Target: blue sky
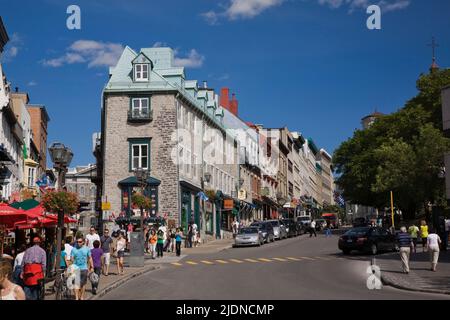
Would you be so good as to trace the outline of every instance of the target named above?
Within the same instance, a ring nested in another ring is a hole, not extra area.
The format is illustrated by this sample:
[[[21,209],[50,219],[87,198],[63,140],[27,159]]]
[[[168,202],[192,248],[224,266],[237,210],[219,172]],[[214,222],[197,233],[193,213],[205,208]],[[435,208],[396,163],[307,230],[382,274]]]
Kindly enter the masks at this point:
[[[81,165],[94,162],[91,150],[91,134],[100,129],[100,112],[101,90],[107,80],[109,64],[113,64],[122,46],[128,45],[134,49],[166,44],[177,50],[177,63],[186,66],[188,79],[208,80],[208,85],[219,91],[220,87],[227,86],[238,96],[240,116],[245,120],[271,127],[288,126],[289,130],[301,132],[331,153],[344,140],[351,136],[355,128],[359,128],[361,117],[376,110],[387,113],[397,110],[416,93],[415,82],[420,73],[427,72],[431,62],[431,48],[426,46],[434,35],[440,45],[437,49],[438,64],[442,67],[450,67],[450,2],[446,0],[264,0],[182,0],[158,1],[130,0],[88,1],[36,0],[14,1],[0,0],[2,10],[1,14],[11,39],[2,58],[4,70],[13,87],[29,92],[31,103],[45,104],[50,116],[48,143],[60,141],[72,147],[75,154],[72,165]],[[369,4],[380,4],[382,11],[382,30],[368,30],[366,9]],[[72,3],[81,7],[81,30],[66,29],[67,8]]]

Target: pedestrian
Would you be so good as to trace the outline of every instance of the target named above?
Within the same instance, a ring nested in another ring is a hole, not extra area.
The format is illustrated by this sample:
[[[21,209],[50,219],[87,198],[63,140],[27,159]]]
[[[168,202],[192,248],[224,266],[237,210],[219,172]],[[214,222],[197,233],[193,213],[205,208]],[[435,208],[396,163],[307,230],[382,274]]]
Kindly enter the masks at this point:
[[[64,250],[66,253],[66,262],[68,266],[70,265],[71,261],[71,251],[73,248],[72,241],[73,243],[73,237],[71,236],[67,236],[66,239],[64,246]]]
[[[181,254],[181,248],[182,236],[182,232],[180,228],[177,228],[176,231],[175,235],[176,249],[176,256],[180,256]]]
[[[91,281],[92,288],[92,292],[95,296],[97,294],[97,290],[102,269],[102,258],[104,254],[103,248],[99,248],[101,244],[99,240],[95,240],[93,244],[94,248],[92,249],[91,250],[91,255],[93,263],[93,271],[98,277],[92,276],[94,277],[90,277]]]
[[[65,245],[63,242],[61,245],[60,262],[59,269],[60,269],[64,272],[67,268],[68,267],[67,260],[67,254],[65,250]],[[55,262],[55,270],[56,268],[56,260]]]
[[[172,253],[175,252],[175,240],[176,232],[174,228],[172,228],[170,232],[171,243],[170,247],[171,245],[171,251]]]
[[[448,241],[450,230],[450,219],[444,219],[444,238],[442,239],[443,243],[443,247],[446,252],[448,245]]]
[[[434,228],[430,228],[430,231],[427,238],[427,247],[429,251],[430,257],[431,267],[431,271],[436,271],[440,250],[440,245],[442,241],[441,240],[438,234],[437,235],[433,229]]]
[[[12,269],[10,259],[0,258],[0,300],[25,300],[26,296],[24,291],[21,286],[14,283],[10,281],[12,274]]]
[[[417,241],[418,235],[420,231],[418,227],[413,222],[411,226],[408,229],[408,231],[412,240],[413,244],[413,250],[415,254],[417,252],[416,247],[417,249]]]
[[[158,259],[160,256],[161,258],[163,257],[163,253],[164,237],[164,232],[161,230],[159,230],[157,234],[157,255]]]
[[[407,231],[406,227],[402,226],[400,229],[400,231],[397,235],[397,240],[399,244],[400,250],[400,255],[402,263],[402,269],[404,273],[408,274],[409,272],[409,261],[411,250],[412,247],[413,249],[413,241],[410,234]]]
[[[155,259],[156,253],[157,236],[156,233],[155,229],[152,228],[150,232],[149,241],[149,246],[150,254],[152,259]]]
[[[75,300],[84,300],[85,289],[87,282],[88,277],[88,273],[93,271],[93,262],[90,249],[86,246],[83,236],[78,236],[76,240],[76,246],[72,249],[71,256],[72,263],[75,268],[75,277],[76,277],[74,286]]]
[[[109,234],[109,229],[105,229],[103,234],[100,239],[101,243],[101,248],[103,252],[102,259],[102,271],[105,276],[108,276],[109,272],[110,260],[111,253],[113,250],[113,240],[111,236]]]
[[[326,224],[326,228],[325,233],[326,237],[331,237],[331,225],[330,221],[327,221]]]
[[[145,226],[144,231],[144,252],[147,253],[148,253],[149,249],[149,239],[150,231],[148,226]]]
[[[316,221],[313,219],[312,219],[310,224],[309,233],[310,231],[310,236],[311,238],[313,233],[315,237],[317,237],[316,230],[315,232],[316,226]]]
[[[116,273],[121,276],[124,272],[124,263],[123,261],[125,252],[126,244],[127,244],[122,232],[119,232],[118,235],[117,243],[115,251],[116,251],[117,257],[117,268],[118,272]]]
[[[421,236],[423,252],[427,251],[426,250],[427,243],[428,231],[428,227],[425,220],[423,220],[421,221],[420,232],[420,236]]]
[[[235,239],[238,233],[239,229],[239,223],[236,219],[235,217],[232,224],[232,227],[233,239]]]
[[[193,237],[192,241],[194,245],[194,247],[197,247],[198,245],[197,232],[198,234],[198,228],[197,224],[193,221],[192,222],[192,237]]]
[[[192,222],[190,222],[188,226],[188,236],[187,238],[188,248],[192,248],[192,241],[193,233]]]
[[[19,285],[22,287],[24,286],[23,281],[20,276],[22,272],[22,261],[26,250],[26,246],[27,245],[23,244],[19,247],[18,252],[19,252],[15,258],[14,262],[13,271],[13,275],[12,279],[14,283]]]
[[[96,240],[100,241],[100,238],[96,231],[95,227],[91,225],[89,234],[86,235],[86,245],[91,251],[94,247],[93,244]]]
[[[22,260],[22,272],[21,277],[24,282],[24,291],[28,300],[40,300],[42,296],[43,281],[44,281],[47,262],[47,258],[45,250],[40,247],[41,241],[40,236],[34,236],[32,242],[33,240],[33,246],[32,246],[26,250]]]

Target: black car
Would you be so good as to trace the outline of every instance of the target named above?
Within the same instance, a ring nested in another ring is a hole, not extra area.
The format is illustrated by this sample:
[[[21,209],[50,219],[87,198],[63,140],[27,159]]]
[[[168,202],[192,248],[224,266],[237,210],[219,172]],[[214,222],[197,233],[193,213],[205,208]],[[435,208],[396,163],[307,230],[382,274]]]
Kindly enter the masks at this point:
[[[288,237],[295,237],[299,235],[299,232],[297,223],[292,219],[283,219],[282,221],[283,223],[286,227],[286,229]]]
[[[379,227],[357,227],[349,230],[339,238],[338,246],[340,250],[342,250],[344,254],[349,254],[353,250],[357,250],[363,252],[368,252],[374,255],[382,251],[398,251],[398,245],[396,239],[396,235],[391,233],[389,230]]]
[[[273,242],[275,241],[275,237],[273,227],[271,223],[269,222],[262,221],[259,221],[251,223],[250,227],[258,227],[261,232],[262,232],[263,238],[265,243]]]
[[[369,225],[369,223],[366,218],[362,217],[358,217],[353,220],[353,226],[354,228],[359,227],[365,227]]]

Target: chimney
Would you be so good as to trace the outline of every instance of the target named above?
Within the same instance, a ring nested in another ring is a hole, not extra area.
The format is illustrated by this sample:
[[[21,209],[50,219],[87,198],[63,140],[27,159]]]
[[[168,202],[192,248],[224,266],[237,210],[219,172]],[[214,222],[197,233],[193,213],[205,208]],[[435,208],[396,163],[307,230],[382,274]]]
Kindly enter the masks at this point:
[[[206,88],[204,89],[208,88],[207,81],[203,81],[203,88]]]
[[[230,112],[231,112],[236,116],[238,116],[238,100],[236,100],[235,93],[233,93],[232,96],[232,100],[230,102],[230,110],[229,108]]]
[[[220,99],[220,106],[228,110],[230,110],[229,92],[229,89],[225,87],[223,88],[221,88]]]

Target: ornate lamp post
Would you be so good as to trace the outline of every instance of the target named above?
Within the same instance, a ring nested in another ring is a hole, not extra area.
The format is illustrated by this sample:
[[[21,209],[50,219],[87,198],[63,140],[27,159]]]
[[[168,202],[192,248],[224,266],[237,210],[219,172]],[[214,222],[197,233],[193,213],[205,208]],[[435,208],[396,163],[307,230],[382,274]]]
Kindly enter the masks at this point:
[[[142,195],[145,196],[145,191],[147,187],[148,182],[147,181],[149,177],[149,171],[145,169],[141,168],[137,168],[134,172],[136,178],[139,184],[142,189]],[[141,210],[140,223],[140,229],[143,240],[144,234],[144,226],[143,228],[144,222],[144,216],[142,211]]]
[[[209,183],[211,178],[211,174],[209,172],[205,172],[203,177],[200,178],[201,182],[201,187],[203,194],[205,191],[205,182],[208,183]],[[205,221],[206,217],[205,206],[205,201],[206,200],[202,199],[202,225],[200,226],[200,230],[203,230],[203,226],[205,226],[206,225]],[[203,238],[203,235],[200,236]],[[206,228],[205,231],[206,233]]]
[[[73,157],[73,153],[70,148],[61,143],[56,142],[51,145],[48,149],[54,166],[58,173],[58,191],[62,192],[65,185],[65,176],[67,169],[71,162]],[[57,238],[56,267],[57,273],[57,279],[59,279],[60,271],[61,248],[62,238],[62,230],[64,226],[64,218],[65,212],[61,209],[58,213]]]

